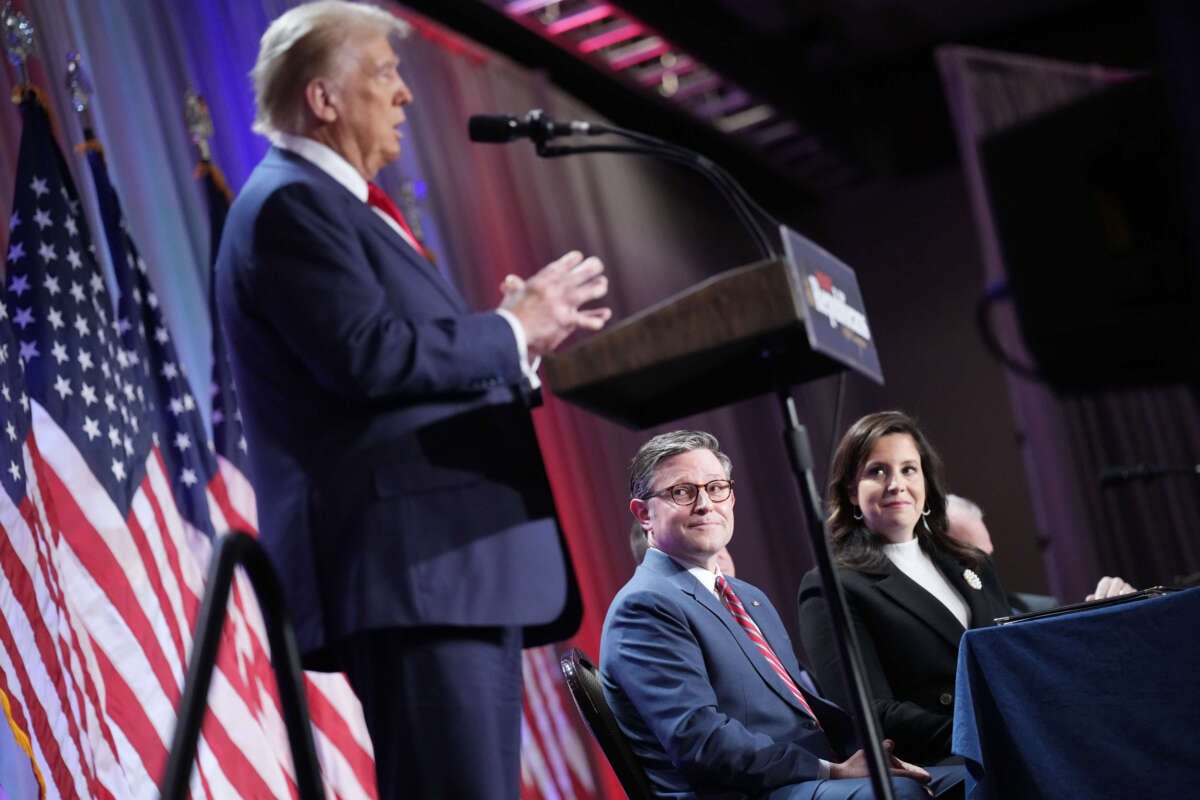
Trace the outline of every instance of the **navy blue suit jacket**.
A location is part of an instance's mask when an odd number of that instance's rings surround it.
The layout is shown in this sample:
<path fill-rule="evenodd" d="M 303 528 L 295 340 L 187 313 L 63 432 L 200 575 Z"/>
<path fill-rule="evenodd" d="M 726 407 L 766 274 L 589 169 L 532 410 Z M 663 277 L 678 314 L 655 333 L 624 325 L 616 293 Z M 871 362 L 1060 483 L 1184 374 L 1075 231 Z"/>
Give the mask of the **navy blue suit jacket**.
<path fill-rule="evenodd" d="M 600 668 L 606 697 L 660 797 L 738 798 L 818 777 L 818 757 L 836 763 L 857 749 L 851 720 L 841 709 L 819 697 L 799 665 L 779 615 L 764 594 L 750 584 L 732 578 L 729 583 L 815 711 L 824 730 L 816 726 L 725 606 L 693 576 L 661 551 L 650 549 L 631 580 L 614 597 L 604 624 L 600 654 Z"/>
<path fill-rule="evenodd" d="M 273 147 L 253 172 L 229 212 L 216 267 L 219 314 L 229 346 L 250 453 L 260 516 L 261 539 L 281 577 L 302 651 L 312 657 L 343 636 L 365 629 L 416 626 L 525 626 L 529 646 L 567 636 L 577 629 L 581 606 L 531 422 L 513 332 L 496 312 L 473 312 L 455 289 L 368 206 L 312 163 Z"/>

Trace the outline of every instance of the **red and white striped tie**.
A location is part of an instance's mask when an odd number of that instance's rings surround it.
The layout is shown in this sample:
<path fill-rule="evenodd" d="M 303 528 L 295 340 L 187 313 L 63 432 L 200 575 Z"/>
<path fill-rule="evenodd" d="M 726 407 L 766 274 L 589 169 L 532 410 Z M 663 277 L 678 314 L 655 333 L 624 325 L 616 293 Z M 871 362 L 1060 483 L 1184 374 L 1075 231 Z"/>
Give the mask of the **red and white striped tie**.
<path fill-rule="evenodd" d="M 716 588 L 721 599 L 774 670 L 784 682 L 800 704 L 813 718 L 818 719 L 800 690 L 792 679 L 767 641 L 723 575 L 717 574 L 716 579 Z"/>

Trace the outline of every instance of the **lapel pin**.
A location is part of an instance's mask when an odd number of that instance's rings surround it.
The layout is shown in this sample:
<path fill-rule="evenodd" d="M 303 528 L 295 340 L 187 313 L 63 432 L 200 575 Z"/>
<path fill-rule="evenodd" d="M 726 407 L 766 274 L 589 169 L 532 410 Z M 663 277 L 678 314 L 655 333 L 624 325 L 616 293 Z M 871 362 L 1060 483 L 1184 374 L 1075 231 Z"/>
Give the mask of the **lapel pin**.
<path fill-rule="evenodd" d="M 963 572 L 963 577 L 966 583 L 972 588 L 976 590 L 982 590 L 982 582 L 978 575 L 970 568 L 966 568 Z"/>
<path fill-rule="evenodd" d="M 758 607 L 760 604 L 760 602 L 756 600 L 752 601 L 752 603 L 753 606 Z"/>

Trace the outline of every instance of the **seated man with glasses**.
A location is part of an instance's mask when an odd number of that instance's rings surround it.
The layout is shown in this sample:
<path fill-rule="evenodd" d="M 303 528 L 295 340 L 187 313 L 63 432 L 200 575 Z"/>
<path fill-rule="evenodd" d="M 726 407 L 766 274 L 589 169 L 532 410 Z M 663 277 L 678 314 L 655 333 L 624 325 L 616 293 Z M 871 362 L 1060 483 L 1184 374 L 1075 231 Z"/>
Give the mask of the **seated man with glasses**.
<path fill-rule="evenodd" d="M 750 584 L 721 574 L 716 557 L 733 535 L 735 502 L 730 460 L 710 433 L 677 430 L 653 438 L 640 449 L 630 465 L 630 509 L 646 533 L 649 549 L 632 579 L 618 593 L 610 607 L 603 628 L 600 665 L 605 694 L 622 729 L 643 764 L 658 796 L 676 798 L 770 798 L 776 800 L 873 798 L 866 759 L 854 743 L 853 724 L 842 710 L 820 697 L 799 666 L 781 620 L 767 597 Z M 890 756 L 896 800 L 927 798 L 928 771 Z"/>

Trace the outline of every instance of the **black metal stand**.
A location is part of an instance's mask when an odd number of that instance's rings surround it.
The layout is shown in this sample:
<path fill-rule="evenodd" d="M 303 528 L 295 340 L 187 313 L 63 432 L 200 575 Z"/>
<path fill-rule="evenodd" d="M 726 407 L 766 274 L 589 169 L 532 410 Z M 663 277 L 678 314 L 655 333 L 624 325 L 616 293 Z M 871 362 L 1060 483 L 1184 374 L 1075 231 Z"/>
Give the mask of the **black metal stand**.
<path fill-rule="evenodd" d="M 787 387 L 779 387 L 778 392 L 784 419 L 784 442 L 806 513 L 812 548 L 817 564 L 838 647 L 848 692 L 854 702 L 854 712 L 861 744 L 867 757 L 875 800 L 893 800 L 889 765 L 882 746 L 882 739 L 872 700 L 863 678 L 864 670 L 857 641 L 849 622 L 849 615 L 843 591 L 832 562 L 822 510 L 822 504 L 814 475 L 812 453 L 807 431 L 799 422 L 794 400 Z"/>
<path fill-rule="evenodd" d="M 800 425 L 787 383 L 783 379 L 778 359 L 788 357 L 786 352 L 772 352 L 769 348 L 764 355 L 775 372 L 773 383 L 782 402 L 785 424 L 785 444 L 805 507 L 813 547 L 831 614 L 847 687 L 854 699 L 859 735 L 867 757 L 876 800 L 893 800 L 888 762 L 883 751 L 878 721 L 863 676 L 864 672 L 858 646 L 848 622 L 848 613 L 843 592 L 832 565 L 832 558 L 827 546 L 820 497 L 813 474 L 811 450 L 805 429 Z M 529 135 L 540 157 L 554 157 L 591 153 L 629 153 L 647 155 L 687 166 L 708 178 L 730 205 L 755 242 L 763 258 L 768 260 L 780 258 L 780 246 L 764 228 L 764 223 L 773 231 L 779 230 L 780 224 L 718 165 L 695 151 L 636 131 L 609 126 L 589 125 L 588 135 L 611 134 L 630 139 L 637 144 L 608 144 L 573 146 L 549 146 L 548 141 L 555 136 L 555 125 L 538 110 L 527 116 L 525 123 L 535 128 Z"/>
<path fill-rule="evenodd" d="M 217 653 L 235 568 L 241 564 L 246 570 L 262 610 L 294 766 L 298 795 L 301 800 L 325 800 L 311 729 L 299 652 L 294 633 L 287 615 L 279 582 L 264 551 L 254 537 L 246 533 L 236 531 L 219 538 L 213 554 L 200 611 L 172 745 L 160 785 L 160 800 L 185 800 L 207 702 L 207 697 Z"/>

